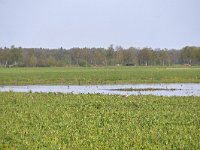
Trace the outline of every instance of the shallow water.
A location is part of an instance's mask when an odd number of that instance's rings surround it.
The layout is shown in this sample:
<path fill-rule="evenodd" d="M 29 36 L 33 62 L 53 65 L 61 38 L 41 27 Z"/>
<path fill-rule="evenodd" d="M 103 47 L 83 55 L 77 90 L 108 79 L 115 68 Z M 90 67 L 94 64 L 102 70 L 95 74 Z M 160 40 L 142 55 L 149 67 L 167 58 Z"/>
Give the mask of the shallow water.
<path fill-rule="evenodd" d="M 0 92 L 7 92 L 11 91 L 16 92 L 41 92 L 45 93 L 52 92 L 69 93 L 80 94 L 106 94 L 127 95 L 147 95 L 168 96 L 200 96 L 200 83 L 180 83 L 176 84 L 138 84 L 118 85 L 80 85 L 82 86 L 76 85 L 36 85 L 16 86 L 0 86 Z M 117 90 L 120 89 L 137 89 L 134 91 L 127 91 Z M 158 89 L 163 89 L 161 90 L 157 90 Z"/>

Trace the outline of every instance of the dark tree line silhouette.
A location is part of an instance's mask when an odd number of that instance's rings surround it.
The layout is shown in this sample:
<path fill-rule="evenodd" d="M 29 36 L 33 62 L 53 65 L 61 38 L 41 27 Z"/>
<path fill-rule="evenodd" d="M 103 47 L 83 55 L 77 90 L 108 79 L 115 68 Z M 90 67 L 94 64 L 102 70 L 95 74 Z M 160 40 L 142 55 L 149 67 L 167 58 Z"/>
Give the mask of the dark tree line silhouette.
<path fill-rule="evenodd" d="M 57 49 L 37 48 L 24 48 L 12 46 L 9 48 L 0 48 L 0 67 L 12 67 L 16 66 L 23 67 L 32 67 L 65 66 L 113 66 L 117 65 L 128 66 L 142 66 L 159 65 L 166 66 L 179 64 L 190 65 L 200 65 L 200 47 L 187 46 L 179 50 L 173 49 L 170 50 L 166 49 L 154 49 L 146 47 L 147 48 L 137 48 L 131 47 L 126 49 L 120 46 L 113 47 L 111 44 L 108 48 L 79 48 L 63 49 L 62 47 Z"/>

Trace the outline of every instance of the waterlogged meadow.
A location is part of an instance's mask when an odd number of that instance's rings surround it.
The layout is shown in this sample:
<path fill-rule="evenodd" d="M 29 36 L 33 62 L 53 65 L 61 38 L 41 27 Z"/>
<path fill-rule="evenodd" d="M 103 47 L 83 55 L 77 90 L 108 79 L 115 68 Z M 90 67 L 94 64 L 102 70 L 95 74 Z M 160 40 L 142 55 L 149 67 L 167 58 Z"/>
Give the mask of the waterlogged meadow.
<path fill-rule="evenodd" d="M 170 68 L 172 67 L 88 67 L 84 68 L 76 67 L 49 68 L 0 68 L 0 85 L 17 85 L 48 84 L 54 84 L 58 85 L 62 84 L 66 85 L 72 84 L 81 85 L 88 84 L 86 85 L 97 84 L 124 84 L 147 83 L 200 83 L 200 69 L 197 65 L 197 67 L 192 67 L 188 68 L 178 67 Z"/>
<path fill-rule="evenodd" d="M 0 94 L 0 149 L 200 149 L 200 97 L 169 97 L 147 96 L 133 96 L 125 97 L 114 95 L 87 95 L 59 94 L 51 93 L 47 94 L 37 93 L 21 93 L 5 92 Z"/>

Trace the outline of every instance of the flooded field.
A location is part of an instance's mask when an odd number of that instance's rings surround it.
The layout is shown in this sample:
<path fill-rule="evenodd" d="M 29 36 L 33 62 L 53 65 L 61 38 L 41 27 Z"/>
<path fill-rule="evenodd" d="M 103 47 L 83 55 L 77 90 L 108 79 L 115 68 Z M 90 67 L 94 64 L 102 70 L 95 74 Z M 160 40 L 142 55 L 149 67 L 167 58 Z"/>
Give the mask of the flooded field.
<path fill-rule="evenodd" d="M 119 95 L 147 95 L 168 96 L 200 96 L 200 83 L 179 83 L 177 84 L 138 84 L 118 85 L 36 85 L 16 86 L 0 86 L 0 92 L 7 92 L 11 91 L 16 92 L 41 92 L 45 93 L 54 92 L 66 93 L 83 94 L 107 94 L 114 95 L 112 94 Z"/>

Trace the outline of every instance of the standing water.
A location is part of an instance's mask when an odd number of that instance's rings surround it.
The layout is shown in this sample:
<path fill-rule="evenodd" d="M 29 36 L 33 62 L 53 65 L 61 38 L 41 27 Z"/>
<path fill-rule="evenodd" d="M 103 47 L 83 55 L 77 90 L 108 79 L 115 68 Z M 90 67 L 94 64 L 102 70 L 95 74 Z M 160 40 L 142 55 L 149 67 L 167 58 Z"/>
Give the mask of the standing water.
<path fill-rule="evenodd" d="M 0 86 L 0 92 L 7 92 L 11 91 L 16 92 L 42 92 L 46 93 L 51 92 L 70 93 L 79 94 L 106 94 L 127 95 L 147 95 L 168 96 L 200 96 L 200 83 L 180 83 L 176 84 L 138 84 L 118 85 L 80 85 L 82 86 L 74 85 L 36 85 L 16 86 Z"/>

